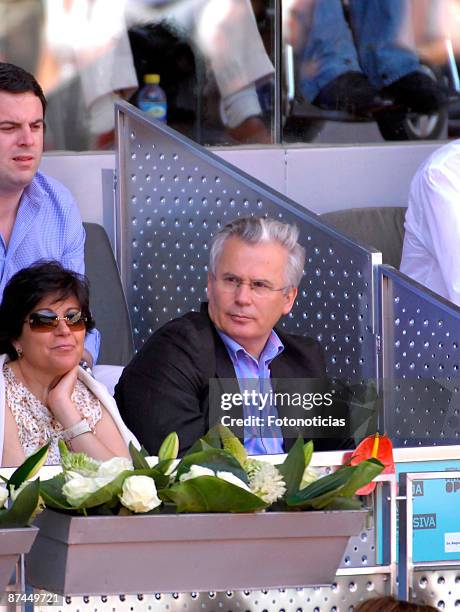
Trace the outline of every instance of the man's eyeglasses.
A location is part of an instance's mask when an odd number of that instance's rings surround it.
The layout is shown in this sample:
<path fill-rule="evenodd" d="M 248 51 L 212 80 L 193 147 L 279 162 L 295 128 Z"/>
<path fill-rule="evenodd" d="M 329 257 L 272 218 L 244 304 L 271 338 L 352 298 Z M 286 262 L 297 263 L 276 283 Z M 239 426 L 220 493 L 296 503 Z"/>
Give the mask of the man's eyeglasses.
<path fill-rule="evenodd" d="M 272 287 L 267 281 L 259 280 L 244 280 L 237 276 L 233 275 L 225 275 L 217 279 L 223 291 L 230 293 L 234 293 L 243 285 L 248 285 L 251 291 L 258 297 L 268 297 L 274 292 L 287 291 L 290 287 L 288 286 L 277 288 Z"/>
<path fill-rule="evenodd" d="M 81 311 L 69 311 L 64 316 L 60 317 L 54 312 L 50 310 L 42 310 L 40 311 L 32 312 L 25 321 L 29 323 L 31 331 L 46 332 L 50 331 L 54 328 L 58 327 L 59 321 L 63 320 L 72 331 L 82 331 L 86 326 L 87 318 L 83 316 Z"/>

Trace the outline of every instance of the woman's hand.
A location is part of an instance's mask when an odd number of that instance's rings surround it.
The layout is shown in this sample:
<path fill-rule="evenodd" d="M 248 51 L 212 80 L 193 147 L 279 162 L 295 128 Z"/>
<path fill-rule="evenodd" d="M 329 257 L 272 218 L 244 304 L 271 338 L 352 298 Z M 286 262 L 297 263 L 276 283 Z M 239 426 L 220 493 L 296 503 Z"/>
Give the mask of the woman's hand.
<path fill-rule="evenodd" d="M 61 425 L 66 429 L 70 427 L 81 420 L 81 416 L 71 398 L 77 380 L 78 364 L 64 375 L 49 389 L 47 405 L 49 409 Z"/>

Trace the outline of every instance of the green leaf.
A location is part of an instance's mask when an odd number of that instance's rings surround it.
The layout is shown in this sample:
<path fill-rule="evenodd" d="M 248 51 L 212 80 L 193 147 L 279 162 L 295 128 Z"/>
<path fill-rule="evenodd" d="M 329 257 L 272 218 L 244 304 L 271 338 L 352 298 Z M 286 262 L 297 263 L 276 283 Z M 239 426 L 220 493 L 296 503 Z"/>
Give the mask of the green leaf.
<path fill-rule="evenodd" d="M 313 454 L 314 449 L 314 445 L 312 439 L 305 444 L 303 449 L 304 453 L 305 469 L 309 467 Z"/>
<path fill-rule="evenodd" d="M 358 489 L 366 485 L 374 479 L 384 468 L 383 464 L 379 461 L 374 459 L 360 462 L 357 466 L 342 466 L 332 474 L 319 479 L 294 495 L 290 496 L 287 500 L 288 505 L 292 507 L 322 509 L 341 509 L 344 505 L 343 499 L 352 498 Z M 353 501 L 353 507 L 359 507 L 355 501 Z"/>
<path fill-rule="evenodd" d="M 248 478 L 246 473 L 240 464 L 230 452 L 222 449 L 210 448 L 205 450 L 184 456 L 177 469 L 177 480 L 184 473 L 188 472 L 193 464 L 207 467 L 215 472 L 220 471 L 227 471 L 232 473 L 243 481 L 244 483 L 248 484 Z"/>
<path fill-rule="evenodd" d="M 54 477 L 45 481 L 41 481 L 40 486 L 40 494 L 44 502 L 47 507 L 63 511 L 73 511 L 74 509 L 68 502 L 62 492 L 62 488 L 65 483 L 65 477 L 62 472 Z"/>
<path fill-rule="evenodd" d="M 258 497 L 242 488 L 212 476 L 202 476 L 174 484 L 171 488 L 158 491 L 161 500 L 174 502 L 177 508 L 177 512 L 254 512 L 266 508 L 268 504 Z"/>
<path fill-rule="evenodd" d="M 63 439 L 59 439 L 61 440 L 58 440 L 58 446 L 60 454 L 61 462 L 62 464 L 62 460 L 69 455 L 71 451 L 68 448 L 66 444 Z"/>
<path fill-rule="evenodd" d="M 166 460 L 160 461 L 154 466 L 157 471 L 162 474 L 167 474 L 167 473 L 176 460 L 174 459 L 168 459 L 170 460 Z"/>
<path fill-rule="evenodd" d="M 340 497 L 340 493 L 343 487 L 341 486 L 322 495 L 316 497 L 306 501 L 301 507 L 304 509 L 308 509 L 308 508 L 317 510 L 334 509 L 340 509 L 340 500 L 347 498 L 343 497 Z M 361 504 L 357 499 L 359 508 Z"/>
<path fill-rule="evenodd" d="M 277 466 L 286 484 L 286 489 L 285 497 L 289 497 L 298 491 L 301 482 L 305 467 L 304 450 L 304 444 L 302 439 L 298 438 L 290 450 L 283 464 Z"/>
<path fill-rule="evenodd" d="M 356 468 L 352 474 L 349 480 L 344 487 L 341 493 L 342 496 L 353 496 L 357 490 L 371 482 L 372 480 L 382 472 L 385 466 L 377 458 L 371 458 L 361 462 L 354 467 Z"/>
<path fill-rule="evenodd" d="M 39 497 L 40 483 L 38 479 L 26 485 L 22 491 L 18 495 L 10 508 L 0 513 L 0 528 L 26 527 L 37 507 Z"/>
<path fill-rule="evenodd" d="M 129 445 L 129 452 L 135 469 L 149 469 L 149 465 L 144 456 L 142 452 L 136 448 L 130 440 Z"/>
<path fill-rule="evenodd" d="M 346 465 L 345 467 L 341 467 L 331 474 L 320 478 L 303 489 L 292 495 L 287 498 L 288 505 L 293 506 L 301 506 L 306 502 L 324 495 L 336 490 L 345 485 L 351 476 L 349 470 L 355 469 Z"/>
<path fill-rule="evenodd" d="M 209 429 L 204 437 L 202 438 L 207 444 L 213 448 L 219 449 L 222 448 L 221 439 L 221 425 L 216 425 Z"/>
<path fill-rule="evenodd" d="M 209 444 L 202 438 L 198 440 L 192 445 L 192 446 L 184 455 L 184 457 L 188 456 L 188 455 L 207 450 L 211 450 L 215 448 L 216 448 L 216 447 Z M 217 447 L 217 448 L 221 448 L 221 446 Z"/>
<path fill-rule="evenodd" d="M 9 486 L 13 486 L 16 490 L 25 481 L 34 477 L 46 461 L 50 444 L 48 443 L 28 457 L 14 472 L 8 481 Z"/>
<path fill-rule="evenodd" d="M 216 425 L 209 430 L 204 436 L 194 443 L 190 449 L 186 452 L 184 456 L 212 448 L 218 449 L 222 449 L 221 439 L 219 431 L 219 426 Z"/>
<path fill-rule="evenodd" d="M 159 489 L 168 486 L 170 479 L 170 477 L 161 471 L 158 470 L 158 465 L 153 467 L 146 470 L 131 472 L 130 471 L 131 475 L 135 475 L 140 474 L 146 475 L 152 478 L 155 482 L 156 488 Z M 164 463 L 170 463 L 169 461 L 167 462 L 161 462 Z"/>

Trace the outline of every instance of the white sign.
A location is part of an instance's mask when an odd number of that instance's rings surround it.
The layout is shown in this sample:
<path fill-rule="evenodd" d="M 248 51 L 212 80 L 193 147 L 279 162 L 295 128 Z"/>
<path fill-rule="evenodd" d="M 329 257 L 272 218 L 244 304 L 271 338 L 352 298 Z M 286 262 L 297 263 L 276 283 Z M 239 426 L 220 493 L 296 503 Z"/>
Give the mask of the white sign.
<path fill-rule="evenodd" d="M 455 553 L 460 552 L 460 532 L 454 533 L 444 533 L 445 551 L 447 553 Z"/>

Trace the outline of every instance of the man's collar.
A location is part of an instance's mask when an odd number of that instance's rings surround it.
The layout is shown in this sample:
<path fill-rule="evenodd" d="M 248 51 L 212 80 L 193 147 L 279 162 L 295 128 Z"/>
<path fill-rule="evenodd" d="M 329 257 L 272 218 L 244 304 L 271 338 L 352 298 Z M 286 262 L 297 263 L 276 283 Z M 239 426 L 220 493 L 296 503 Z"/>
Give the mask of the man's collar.
<path fill-rule="evenodd" d="M 221 339 L 231 352 L 232 358 L 236 356 L 238 350 L 242 351 L 249 355 L 247 351 L 232 338 L 217 328 L 209 316 L 208 301 L 203 301 L 200 305 L 200 313 L 206 313 L 212 326 Z M 269 357 L 272 359 L 282 352 L 284 349 L 284 345 L 275 327 L 271 332 L 271 333 L 263 350 L 260 355 L 261 357 L 269 344 L 273 347 L 273 356 Z"/>
<path fill-rule="evenodd" d="M 246 349 L 231 337 L 226 334 L 215 326 L 214 326 L 216 330 L 229 352 L 233 361 L 237 360 L 239 356 L 244 354 L 259 362 L 262 360 L 269 361 L 273 359 L 284 350 L 284 346 L 276 332 L 272 329 L 268 339 L 263 349 L 260 354 L 259 359 L 255 359 Z"/>

